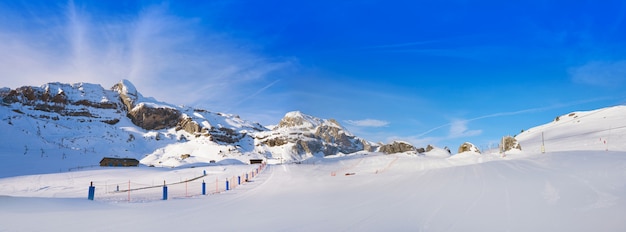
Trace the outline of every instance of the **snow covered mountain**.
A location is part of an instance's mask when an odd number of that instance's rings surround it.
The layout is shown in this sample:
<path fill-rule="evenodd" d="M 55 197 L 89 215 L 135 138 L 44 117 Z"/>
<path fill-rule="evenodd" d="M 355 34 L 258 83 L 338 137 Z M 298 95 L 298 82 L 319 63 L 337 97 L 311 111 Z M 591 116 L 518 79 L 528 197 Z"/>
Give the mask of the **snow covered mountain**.
<path fill-rule="evenodd" d="M 131 82 L 123 80 L 106 90 L 100 85 L 83 83 L 71 84 L 51 83 L 38 87 L 0 88 L 0 120 L 1 138 L 4 142 L 0 146 L 0 160 L 19 160 L 30 165 L 18 168 L 10 162 L 0 162 L 0 168 L 14 168 L 15 176 L 24 173 L 41 173 L 81 168 L 97 165 L 101 157 L 126 157 L 140 159 L 142 164 L 152 166 L 172 167 L 200 165 L 204 163 L 245 163 L 251 158 L 267 158 L 284 161 L 296 161 L 316 156 L 321 157 L 332 155 L 375 150 L 375 145 L 357 137 L 349 132 L 336 121 L 317 118 L 297 112 L 287 113 L 277 126 L 270 130 L 260 124 L 242 119 L 238 116 L 173 105 L 142 96 Z M 10 159 L 16 156 L 24 157 L 20 159 Z"/>
<path fill-rule="evenodd" d="M 251 158 L 266 158 L 276 162 L 304 160 L 313 157 L 323 157 L 361 152 L 376 152 L 382 144 L 375 144 L 355 136 L 333 119 L 320 119 L 298 111 L 290 112 L 271 130 L 257 123 L 242 119 L 238 116 L 173 105 L 142 96 L 131 82 L 124 79 L 108 90 L 97 84 L 79 83 L 73 84 L 49 83 L 40 87 L 0 88 L 0 140 L 0 167 L 10 171 L 14 175 L 66 171 L 97 165 L 101 157 L 127 157 L 140 159 L 142 164 L 151 166 L 172 167 L 204 165 L 208 163 L 245 163 Z M 525 151 L 613 150 L 626 151 L 626 106 L 617 106 L 588 112 L 576 112 L 557 117 L 553 122 L 524 131 L 516 137 Z M 16 160 L 29 165 L 15 165 Z"/>
<path fill-rule="evenodd" d="M 256 133 L 257 144 L 265 153 L 278 154 L 279 156 L 274 158 L 290 160 L 301 160 L 305 158 L 316 156 L 321 157 L 339 154 L 337 153 L 347 154 L 362 151 L 373 151 L 375 147 L 373 144 L 352 134 L 342 126 L 335 119 L 321 119 L 308 115 L 302 113 L 298 111 L 286 113 L 277 126 L 270 131 Z"/>
<path fill-rule="evenodd" d="M 23 87 L 15 89 L 4 88 L 0 89 L 0 126 L 2 142 L 0 146 L 0 168 L 14 169 L 13 174 L 62 171 L 96 165 L 102 157 L 127 157 L 141 159 L 145 165 L 178 166 L 190 163 L 233 158 L 243 161 L 248 159 L 241 154 L 251 155 L 254 148 L 253 133 L 268 130 L 260 124 L 244 120 L 235 115 L 210 112 L 206 110 L 175 106 L 142 96 L 129 81 L 123 80 L 108 90 L 99 85 L 83 83 L 71 84 L 51 83 L 38 87 Z M 9 160 L 17 160 L 29 165 L 22 165 L 18 168 Z M 22 159 L 13 159 L 19 155 Z"/>

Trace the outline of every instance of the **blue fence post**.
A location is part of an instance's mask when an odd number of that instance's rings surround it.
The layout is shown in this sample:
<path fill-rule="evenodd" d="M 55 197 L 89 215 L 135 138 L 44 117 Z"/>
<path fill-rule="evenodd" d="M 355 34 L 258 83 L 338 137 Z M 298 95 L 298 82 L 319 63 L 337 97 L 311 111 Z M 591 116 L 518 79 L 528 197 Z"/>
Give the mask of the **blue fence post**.
<path fill-rule="evenodd" d="M 202 195 L 206 195 L 206 184 L 204 180 L 203 179 L 202 186 Z"/>
<path fill-rule="evenodd" d="M 238 185 L 241 185 L 241 176 L 238 176 Z"/>
<path fill-rule="evenodd" d="M 245 181 L 248 182 L 249 180 L 248 173 L 246 173 L 245 177 Z"/>
<path fill-rule="evenodd" d="M 226 181 L 226 191 L 230 190 L 229 186 L 229 182 L 227 179 Z"/>
<path fill-rule="evenodd" d="M 168 188 L 165 183 L 165 182 L 164 180 L 163 191 L 163 196 L 162 200 L 167 200 L 168 198 Z"/>
<path fill-rule="evenodd" d="M 89 187 L 88 194 L 88 200 L 94 200 L 95 190 L 95 186 L 93 186 L 93 182 L 91 182 Z"/>
<path fill-rule="evenodd" d="M 206 174 L 206 170 L 204 170 L 203 173 L 204 176 L 208 175 Z"/>

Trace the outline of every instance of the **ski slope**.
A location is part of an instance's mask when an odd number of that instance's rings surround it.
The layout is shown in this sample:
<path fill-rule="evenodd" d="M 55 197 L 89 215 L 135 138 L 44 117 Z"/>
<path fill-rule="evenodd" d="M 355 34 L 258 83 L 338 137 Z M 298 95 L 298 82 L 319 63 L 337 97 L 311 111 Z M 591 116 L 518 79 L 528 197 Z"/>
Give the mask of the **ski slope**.
<path fill-rule="evenodd" d="M 462 154 L 458 157 L 449 158 L 400 155 L 360 155 L 318 161 L 305 164 L 271 165 L 254 180 L 230 191 L 214 194 L 179 197 L 165 201 L 156 199 L 140 201 L 113 201 L 97 196 L 95 201 L 86 200 L 88 180 L 118 175 L 135 176 L 141 179 L 164 177 L 175 173 L 193 175 L 201 169 L 188 169 L 156 171 L 147 168 L 81 171 L 71 174 L 52 174 L 0 179 L 1 192 L 0 203 L 0 231 L 78 231 L 87 228 L 92 231 L 131 230 L 136 231 L 174 230 L 195 231 L 218 230 L 237 231 L 248 230 L 271 231 L 530 231 L 620 231 L 626 227 L 623 215 L 626 210 L 626 153 L 600 151 L 595 152 L 563 152 L 544 154 L 510 154 L 504 159 L 496 155 Z M 207 176 L 241 172 L 250 165 L 237 165 L 211 171 Z M 44 189 L 36 188 L 29 179 L 39 178 L 58 186 Z M 5 186 L 14 186 L 12 191 Z"/>
<path fill-rule="evenodd" d="M 516 137 L 523 146 L 523 150 L 527 151 L 540 152 L 543 143 L 544 151 L 564 151 L 593 150 L 626 151 L 626 106 L 619 106 L 609 107 L 591 111 L 581 112 L 574 112 L 557 117 L 552 122 L 529 129 L 520 134 Z"/>

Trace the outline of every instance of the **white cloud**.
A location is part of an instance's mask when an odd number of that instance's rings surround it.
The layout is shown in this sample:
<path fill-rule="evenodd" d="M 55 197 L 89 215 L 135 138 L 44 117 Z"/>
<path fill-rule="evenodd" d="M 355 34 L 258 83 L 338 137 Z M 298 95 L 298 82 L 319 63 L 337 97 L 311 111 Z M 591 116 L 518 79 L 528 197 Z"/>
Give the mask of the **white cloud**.
<path fill-rule="evenodd" d="M 621 86 L 626 83 L 626 60 L 621 60 L 617 61 L 593 61 L 581 66 L 570 68 L 569 73 L 573 82 L 577 83 L 603 87 L 616 87 Z"/>
<path fill-rule="evenodd" d="M 365 119 L 363 120 L 345 120 L 345 122 L 349 124 L 349 125 L 361 127 L 384 127 L 390 124 L 389 122 L 380 120 L 372 119 Z"/>
<path fill-rule="evenodd" d="M 402 137 L 390 137 L 387 139 L 388 141 L 399 140 L 407 141 L 417 146 L 425 146 L 429 144 L 437 144 L 443 141 L 451 141 L 457 139 L 461 139 L 481 135 L 483 131 L 481 130 L 469 130 L 468 123 L 477 119 L 464 120 L 466 119 L 454 119 L 448 123 L 434 128 L 426 132 L 414 136 Z M 424 136 L 430 133 L 445 127 L 449 127 L 447 134 L 443 134 L 439 136 Z"/>
<path fill-rule="evenodd" d="M 169 12 L 167 4 L 147 6 L 137 12 L 103 17 L 91 16 L 87 10 L 89 6 L 80 6 L 70 1 L 67 6 L 52 9 L 46 9 L 27 6 L 38 19 L 34 20 L 19 14 L 5 15 L 0 25 L 0 77 L 3 81 L 1 87 L 37 86 L 50 82 L 62 82 L 67 83 L 88 82 L 102 85 L 107 89 L 121 79 L 129 79 L 143 95 L 176 104 L 206 105 L 216 110 L 225 110 L 237 104 L 251 93 L 259 94 L 259 86 L 267 86 L 270 81 L 268 75 L 291 65 L 293 61 L 284 59 L 274 59 L 257 53 L 248 47 L 254 47 L 231 38 L 226 32 L 212 31 L 201 18 L 182 18 Z M 21 9 L 0 9 L 0 13 L 7 12 L 17 12 Z"/>
<path fill-rule="evenodd" d="M 448 136 L 447 135 L 448 139 L 458 138 L 469 137 L 479 135 L 482 133 L 482 130 L 469 130 L 467 125 L 469 121 L 467 120 L 453 120 L 450 124 L 450 128 Z"/>

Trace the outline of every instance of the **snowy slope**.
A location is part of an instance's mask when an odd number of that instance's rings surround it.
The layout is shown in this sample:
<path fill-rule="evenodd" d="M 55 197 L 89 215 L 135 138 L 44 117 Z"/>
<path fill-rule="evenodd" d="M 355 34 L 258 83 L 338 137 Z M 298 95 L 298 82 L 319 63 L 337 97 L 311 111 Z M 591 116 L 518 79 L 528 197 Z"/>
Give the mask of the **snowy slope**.
<path fill-rule="evenodd" d="M 561 151 L 593 150 L 626 151 L 626 106 L 616 106 L 585 112 L 574 112 L 557 117 L 552 122 L 529 129 L 516 136 L 521 145 L 523 150 L 537 152 L 541 151 L 543 135 L 544 148 L 546 152 Z"/>
<path fill-rule="evenodd" d="M 93 231 L 131 230 L 136 231 L 174 230 L 197 231 L 215 230 L 236 231 L 250 230 L 265 231 L 565 231 L 622 231 L 626 226 L 622 216 L 626 209 L 626 172 L 626 152 L 555 152 L 548 155 L 526 154 L 526 158 L 501 159 L 496 156 L 485 155 L 483 160 L 452 158 L 447 159 L 402 155 L 363 155 L 319 160 L 309 164 L 271 166 L 254 180 L 230 191 L 205 196 L 199 195 L 199 182 L 191 182 L 189 189 L 193 194 L 178 189 L 168 201 L 159 200 L 161 189 L 133 191 L 130 205 L 126 200 L 126 193 L 102 193 L 106 187 L 101 184 L 108 181 L 108 192 L 118 184 L 125 188 L 125 178 L 131 179 L 132 185 L 176 179 L 184 179 L 198 175 L 201 168 L 170 170 L 143 168 L 114 170 L 110 169 L 0 179 L 0 196 L 0 206 L 1 230 L 14 231 L 80 231 L 88 228 Z M 205 180 L 213 187 L 212 180 L 243 171 L 249 165 L 236 165 L 211 170 Z M 85 200 L 89 181 L 96 181 L 96 202 Z M 27 223 L 36 217 L 38 223 Z M 172 185 L 170 189 L 183 187 Z"/>
<path fill-rule="evenodd" d="M 145 159 L 141 162 L 147 165 L 178 166 L 195 162 L 206 163 L 212 160 L 239 159 L 243 162 L 248 160 L 250 155 L 242 156 L 242 154 L 250 154 L 254 149 L 251 133 L 268 130 L 261 125 L 241 119 L 235 115 L 215 113 L 204 110 L 175 106 L 142 96 L 130 82 L 123 80 L 109 91 L 98 85 L 83 83 L 71 84 L 51 83 L 38 87 L 24 87 L 14 90 L 5 88 L 0 91 L 2 102 L 0 106 L 0 137 L 3 141 L 0 145 L 0 177 L 37 173 L 64 172 L 94 166 L 104 157 L 125 157 Z M 126 116 L 140 108 L 167 109 L 181 114 L 181 119 L 187 119 L 186 125 L 196 126 L 199 131 L 191 133 L 182 128 L 167 128 L 156 130 L 143 129 Z M 185 161 L 180 158 L 184 154 L 191 154 L 191 158 Z M 233 140 L 228 143 L 224 140 Z"/>
<path fill-rule="evenodd" d="M 51 83 L 38 87 L 23 87 L 13 90 L 6 88 L 0 89 L 1 102 L 0 109 L 0 139 L 7 141 L 0 146 L 0 169 L 8 171 L 0 172 L 0 176 L 19 175 L 33 173 L 61 172 L 96 166 L 102 157 L 126 157 L 140 159 L 143 165 L 160 167 L 205 166 L 213 162 L 247 163 L 251 158 L 268 159 L 273 162 L 294 162 L 310 158 L 372 150 L 373 144 L 355 136 L 334 120 L 317 118 L 297 111 L 287 113 L 279 123 L 270 130 L 261 125 L 230 114 L 218 113 L 160 102 L 155 99 L 143 96 L 131 82 L 123 79 L 108 90 L 99 85 L 83 83 L 69 84 Z M 16 162 L 25 164 L 15 166 Z"/>

